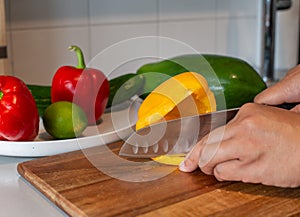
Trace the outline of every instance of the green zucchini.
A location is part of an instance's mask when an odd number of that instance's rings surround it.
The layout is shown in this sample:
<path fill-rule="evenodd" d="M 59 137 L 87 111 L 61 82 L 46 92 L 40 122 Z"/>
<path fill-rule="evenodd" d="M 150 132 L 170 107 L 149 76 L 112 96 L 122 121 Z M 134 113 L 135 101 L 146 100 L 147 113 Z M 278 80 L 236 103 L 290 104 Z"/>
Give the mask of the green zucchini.
<path fill-rule="evenodd" d="M 126 101 L 130 99 L 132 97 L 140 92 L 144 84 L 144 77 L 143 75 L 139 75 L 132 73 L 128 73 L 130 74 L 125 74 L 109 80 L 110 88 L 110 92 L 109 99 L 107 104 L 107 108 L 113 106 L 111 105 L 116 105 Z"/>
<path fill-rule="evenodd" d="M 51 86 L 43 86 L 39 85 L 27 84 L 28 89 L 30 90 L 35 100 L 38 110 L 40 116 L 42 116 L 44 112 L 44 111 L 51 103 Z"/>
<path fill-rule="evenodd" d="M 266 88 L 266 85 L 259 74 L 245 61 L 238 58 L 218 55 L 206 54 L 201 55 L 199 54 L 192 54 L 188 55 L 184 55 L 161 61 L 147 64 L 144 65 L 137 70 L 137 74 L 145 75 L 145 83 L 143 93 L 143 97 L 145 97 L 155 88 L 169 77 L 188 71 L 197 72 L 205 77 L 211 90 L 215 95 L 217 103 L 217 110 L 239 107 L 247 102 L 251 102 L 257 94 Z"/>

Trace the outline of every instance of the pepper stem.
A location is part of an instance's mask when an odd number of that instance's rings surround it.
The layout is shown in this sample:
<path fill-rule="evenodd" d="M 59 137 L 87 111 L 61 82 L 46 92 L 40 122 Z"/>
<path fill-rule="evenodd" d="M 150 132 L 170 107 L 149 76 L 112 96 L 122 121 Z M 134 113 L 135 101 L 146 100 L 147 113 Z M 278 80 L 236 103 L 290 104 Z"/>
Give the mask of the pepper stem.
<path fill-rule="evenodd" d="M 1 90 L 0 93 L 0 101 L 4 95 L 4 94 Z"/>
<path fill-rule="evenodd" d="M 75 51 L 77 56 L 78 64 L 76 68 L 81 69 L 87 68 L 86 67 L 84 59 L 84 56 L 81 49 L 77 46 L 75 45 L 71 45 L 68 49 L 71 51 Z"/>

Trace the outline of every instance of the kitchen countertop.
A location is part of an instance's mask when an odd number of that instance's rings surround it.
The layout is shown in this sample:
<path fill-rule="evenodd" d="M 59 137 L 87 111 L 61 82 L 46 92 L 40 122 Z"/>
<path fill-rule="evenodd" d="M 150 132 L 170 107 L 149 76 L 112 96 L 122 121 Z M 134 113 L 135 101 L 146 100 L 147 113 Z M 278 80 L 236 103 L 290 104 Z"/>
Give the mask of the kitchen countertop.
<path fill-rule="evenodd" d="M 31 158 L 20 158 L 0 156 L 0 190 L 1 194 L 0 201 L 1 206 L 0 215 L 2 217 L 42 217 L 55 217 L 68 216 L 58 208 L 43 195 L 33 187 L 24 179 L 18 174 L 17 169 L 17 164 L 26 161 L 31 160 Z"/>

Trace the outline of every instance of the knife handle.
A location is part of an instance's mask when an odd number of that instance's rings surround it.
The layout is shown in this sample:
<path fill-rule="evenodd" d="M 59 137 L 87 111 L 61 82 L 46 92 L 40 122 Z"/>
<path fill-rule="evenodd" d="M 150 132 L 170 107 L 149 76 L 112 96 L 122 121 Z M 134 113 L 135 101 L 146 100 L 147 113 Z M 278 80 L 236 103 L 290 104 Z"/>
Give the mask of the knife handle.
<path fill-rule="evenodd" d="M 288 110 L 292 109 L 294 107 L 300 103 L 282 103 L 284 104 L 276 105 L 276 107 Z"/>

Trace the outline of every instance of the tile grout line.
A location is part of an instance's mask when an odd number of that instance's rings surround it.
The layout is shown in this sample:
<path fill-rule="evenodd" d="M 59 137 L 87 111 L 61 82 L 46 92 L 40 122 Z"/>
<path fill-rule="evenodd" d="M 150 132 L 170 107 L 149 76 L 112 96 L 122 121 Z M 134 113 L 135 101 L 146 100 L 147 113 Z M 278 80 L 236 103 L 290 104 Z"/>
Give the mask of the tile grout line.
<path fill-rule="evenodd" d="M 198 18 L 188 18 L 168 19 L 163 19 L 159 18 L 159 15 L 156 16 L 158 17 L 154 20 L 135 21 L 121 22 L 117 22 L 97 23 L 91 23 L 89 19 L 88 23 L 88 27 L 102 26 L 119 25 L 125 25 L 142 24 L 157 23 L 159 26 L 159 23 L 184 22 L 189 21 L 216 20 L 231 19 L 255 19 L 258 17 L 254 16 L 229 16 L 231 17 L 226 16 L 222 17 L 223 16 L 217 16 Z M 61 25 L 45 26 L 41 26 L 25 27 L 21 28 L 17 27 L 13 28 L 8 28 L 8 31 L 17 31 L 36 30 L 57 29 L 69 27 L 70 28 L 78 28 L 87 27 L 86 24 L 78 24 L 80 25 L 75 24 L 71 25 Z"/>

